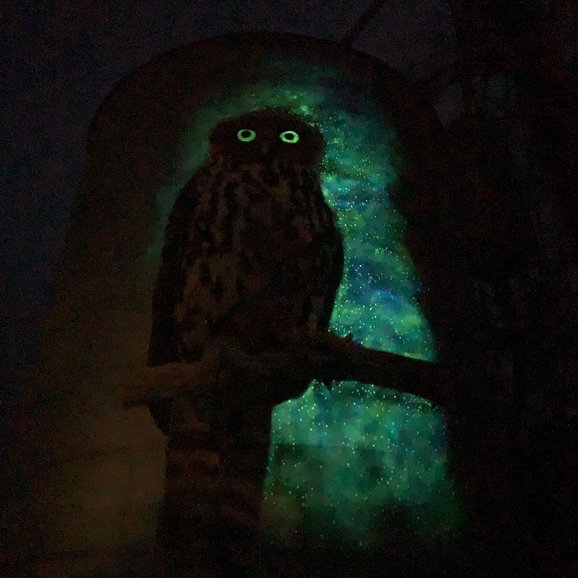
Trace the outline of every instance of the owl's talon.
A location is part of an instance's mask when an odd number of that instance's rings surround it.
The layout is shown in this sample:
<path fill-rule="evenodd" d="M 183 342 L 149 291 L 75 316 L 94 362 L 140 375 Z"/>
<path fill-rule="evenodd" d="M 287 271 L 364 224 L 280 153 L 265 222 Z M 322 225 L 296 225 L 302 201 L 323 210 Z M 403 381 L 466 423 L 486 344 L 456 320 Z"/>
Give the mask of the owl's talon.
<path fill-rule="evenodd" d="M 353 339 L 353 334 L 351 333 L 343 337 L 331 332 L 325 333 L 318 333 L 311 339 L 311 345 L 313 349 L 320 353 L 326 353 L 336 355 L 345 355 L 351 347 L 356 345 L 356 343 Z"/>

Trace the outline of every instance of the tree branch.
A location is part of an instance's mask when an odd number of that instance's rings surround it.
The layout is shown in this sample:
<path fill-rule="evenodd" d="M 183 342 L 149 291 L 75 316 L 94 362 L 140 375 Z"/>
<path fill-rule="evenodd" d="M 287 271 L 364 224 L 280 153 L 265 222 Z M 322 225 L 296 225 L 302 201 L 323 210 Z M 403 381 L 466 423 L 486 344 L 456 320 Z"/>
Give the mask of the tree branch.
<path fill-rule="evenodd" d="M 350 46 L 352 46 L 368 24 L 383 7 L 386 1 L 387 0 L 374 0 L 364 11 L 355 23 L 354 23 L 341 40 L 341 43 Z"/>
<path fill-rule="evenodd" d="M 209 375 L 203 363 L 199 361 L 190 363 L 171 363 L 154 367 L 146 367 L 140 371 L 124 386 L 123 395 L 123 406 L 127 409 L 148 404 L 153 401 L 183 396 L 187 392 L 201 394 L 209 389 L 215 381 L 215 375 Z"/>
<path fill-rule="evenodd" d="M 331 333 L 317 335 L 309 342 L 301 343 L 281 352 L 265 353 L 252 356 L 232 347 L 216 347 L 198 362 L 169 364 L 146 368 L 125 386 L 123 406 L 127 408 L 148 404 L 153 401 L 187 395 L 197 396 L 207 394 L 214 388 L 224 388 L 228 384 L 240 381 L 244 383 L 259 382 L 259 389 L 249 393 L 236 391 L 240 396 L 257 395 L 260 401 L 274 405 L 288 399 L 299 396 L 313 379 L 320 379 L 327 383 L 331 381 L 355 381 L 372 384 L 379 387 L 391 388 L 428 399 L 441 406 L 447 406 L 453 402 L 449 370 L 440 365 L 365 347 Z"/>

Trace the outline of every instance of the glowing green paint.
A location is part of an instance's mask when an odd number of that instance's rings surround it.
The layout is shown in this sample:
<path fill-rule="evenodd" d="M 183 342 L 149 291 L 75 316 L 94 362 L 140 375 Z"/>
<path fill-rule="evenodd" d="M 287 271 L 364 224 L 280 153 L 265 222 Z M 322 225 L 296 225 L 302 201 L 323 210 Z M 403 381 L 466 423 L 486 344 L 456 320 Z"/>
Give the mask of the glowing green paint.
<path fill-rule="evenodd" d="M 404 393 L 346 381 L 327 391 L 322 384 L 314 383 L 301 398 L 283 403 L 274 410 L 272 441 L 264 507 L 267 530 L 279 541 L 291 540 L 292 533 L 304 531 L 317 541 L 334 540 L 353 547 L 370 546 L 405 531 L 425 537 L 452 534 L 459 527 L 459 511 L 447 470 L 447 450 L 443 415 L 424 400 Z M 165 222 L 177 192 L 206 156 L 208 131 L 221 119 L 265 107 L 287 106 L 318 123 L 328 145 L 323 170 L 323 189 L 329 203 L 336 210 L 345 241 L 345 272 L 332 319 L 332 329 L 341 335 L 350 333 L 364 345 L 419 359 L 435 360 L 436 354 L 432 334 L 416 300 L 420 287 L 415 268 L 402 240 L 405 221 L 388 200 L 401 160 L 391 125 L 373 102 L 363 81 L 342 83 L 338 71 L 288 61 L 269 64 L 281 70 L 281 82 L 241 87 L 205 109 L 182 141 L 183 173 L 175 177 L 172 190 L 162 195 L 160 224 Z M 159 228 L 154 253 L 159 255 L 163 230 Z"/>

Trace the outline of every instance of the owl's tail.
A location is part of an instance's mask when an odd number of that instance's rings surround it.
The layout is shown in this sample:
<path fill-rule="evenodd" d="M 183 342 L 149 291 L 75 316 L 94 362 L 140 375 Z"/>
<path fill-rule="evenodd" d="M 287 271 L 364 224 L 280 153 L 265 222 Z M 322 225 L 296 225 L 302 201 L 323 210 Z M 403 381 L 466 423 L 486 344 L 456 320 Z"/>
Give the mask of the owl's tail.
<path fill-rule="evenodd" d="M 199 431 L 192 428 L 169 435 L 166 458 L 166 485 L 164 509 L 160 527 L 160 538 L 177 568 L 193 570 L 200 576 L 266 576 L 261 555 L 261 506 L 269 452 L 270 418 L 257 424 L 245 417 L 235 435 L 228 431 L 214 429 L 210 431 Z"/>

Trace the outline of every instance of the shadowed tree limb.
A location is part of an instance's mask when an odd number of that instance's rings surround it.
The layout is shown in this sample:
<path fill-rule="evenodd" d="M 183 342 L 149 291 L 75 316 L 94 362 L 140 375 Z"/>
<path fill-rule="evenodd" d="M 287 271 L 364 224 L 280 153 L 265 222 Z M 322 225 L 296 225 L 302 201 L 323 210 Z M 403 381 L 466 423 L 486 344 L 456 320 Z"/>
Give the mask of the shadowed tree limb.
<path fill-rule="evenodd" d="M 171 363 L 161 366 L 145 368 L 125 387 L 123 405 L 127 409 L 163 399 L 207 394 L 215 388 L 223 388 L 234 382 L 259 382 L 259 389 L 238 388 L 232 393 L 237 394 L 252 402 L 251 397 L 258 396 L 260 402 L 272 405 L 301 395 L 312 379 L 319 379 L 327 383 L 333 381 L 355 381 L 398 390 L 427 399 L 443 407 L 453 404 L 450 370 L 441 365 L 364 347 L 348 339 L 329 333 L 316 335 L 311 341 L 300 341 L 282 351 L 249 355 L 234 347 L 218 344 L 207 350 L 201 361 L 187 363 Z"/>
<path fill-rule="evenodd" d="M 351 47 L 369 23 L 383 7 L 387 0 L 374 0 L 364 11 L 343 37 L 340 42 Z"/>

